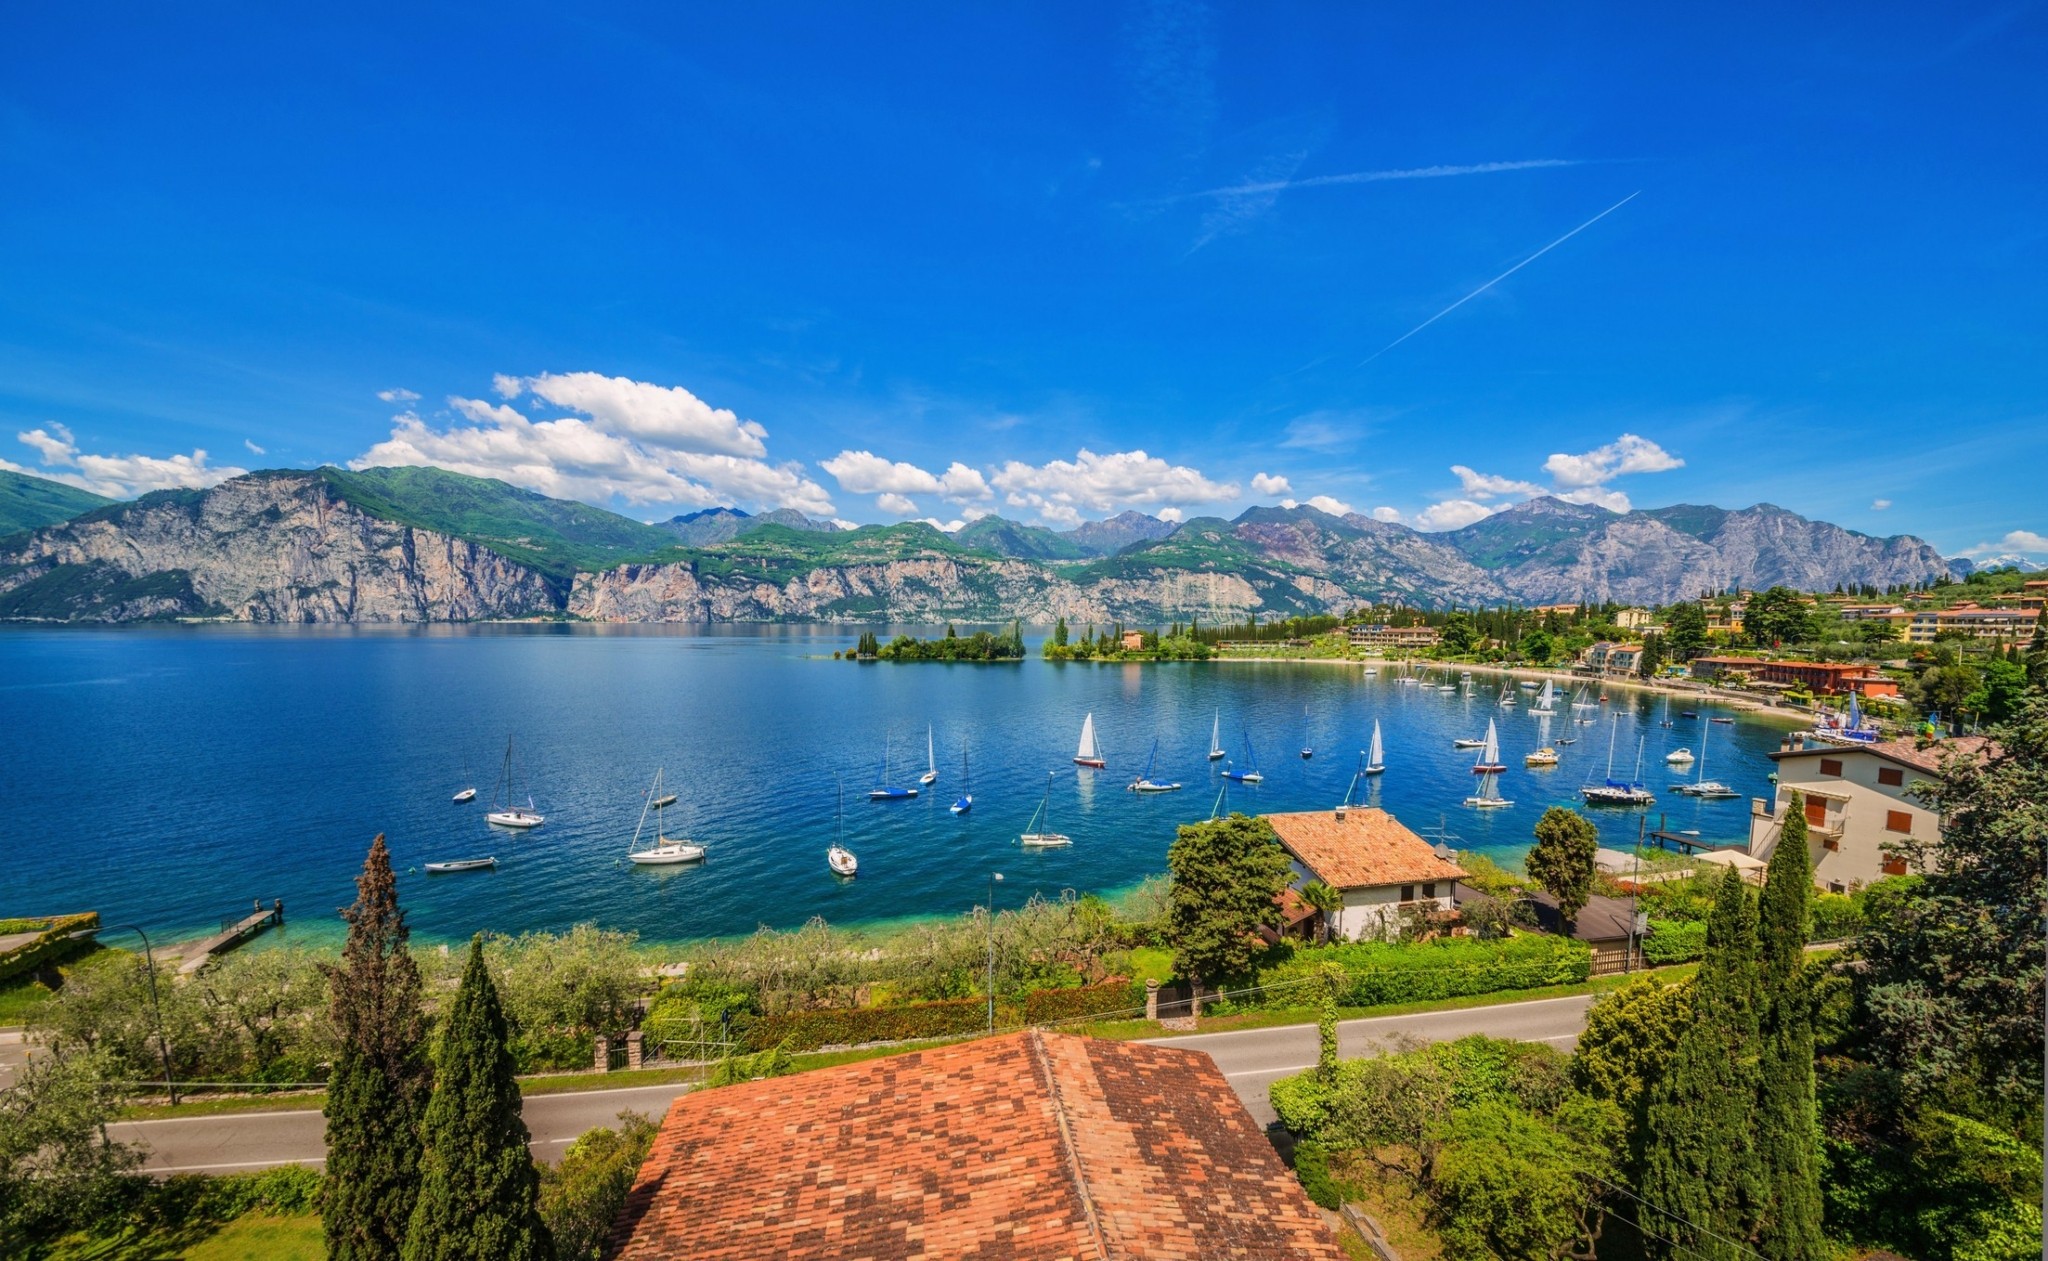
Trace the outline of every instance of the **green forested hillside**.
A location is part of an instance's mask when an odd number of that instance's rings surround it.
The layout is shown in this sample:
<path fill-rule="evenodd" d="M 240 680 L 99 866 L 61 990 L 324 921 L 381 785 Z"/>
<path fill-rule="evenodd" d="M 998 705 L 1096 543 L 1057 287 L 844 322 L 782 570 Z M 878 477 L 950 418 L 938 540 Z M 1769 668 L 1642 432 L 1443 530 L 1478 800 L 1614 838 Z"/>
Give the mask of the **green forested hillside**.
<path fill-rule="evenodd" d="M 110 499 L 57 482 L 24 474 L 0 470 L 0 535 L 51 525 L 114 502 Z"/>

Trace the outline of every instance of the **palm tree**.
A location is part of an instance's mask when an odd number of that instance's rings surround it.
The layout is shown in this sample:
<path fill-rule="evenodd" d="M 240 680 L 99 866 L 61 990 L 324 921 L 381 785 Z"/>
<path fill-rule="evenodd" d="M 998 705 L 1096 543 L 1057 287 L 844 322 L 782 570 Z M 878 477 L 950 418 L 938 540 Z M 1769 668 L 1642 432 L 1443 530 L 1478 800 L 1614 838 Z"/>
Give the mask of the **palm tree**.
<path fill-rule="evenodd" d="M 1304 902 L 1319 913 L 1318 932 L 1318 944 L 1327 943 L 1330 933 L 1330 916 L 1342 908 L 1343 900 L 1341 891 L 1317 878 L 1302 883 L 1297 892 Z"/>

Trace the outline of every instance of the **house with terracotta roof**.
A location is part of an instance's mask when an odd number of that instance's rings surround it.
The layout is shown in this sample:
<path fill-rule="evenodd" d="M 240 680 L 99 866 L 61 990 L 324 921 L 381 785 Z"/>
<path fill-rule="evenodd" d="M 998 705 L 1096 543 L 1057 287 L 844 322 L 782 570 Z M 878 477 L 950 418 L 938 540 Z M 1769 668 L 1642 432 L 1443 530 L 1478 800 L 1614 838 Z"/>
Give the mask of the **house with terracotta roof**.
<path fill-rule="evenodd" d="M 1405 910 L 1455 910 L 1453 884 L 1467 873 L 1387 812 L 1378 808 L 1340 807 L 1334 810 L 1263 815 L 1293 860 L 1297 880 L 1318 879 L 1341 891 L 1344 906 L 1333 916 L 1332 939 L 1381 940 L 1397 934 Z"/>
<path fill-rule="evenodd" d="M 626 1261 L 908 1261 L 915 1258 L 1001 1258 L 1005 1261 L 1284 1261 L 1342 1261 L 1344 1252 L 1291 1173 L 1206 1053 L 1036 1030 L 683 1095 L 673 1102 L 613 1231 L 607 1255 Z"/>
<path fill-rule="evenodd" d="M 1778 777 L 1773 798 L 1752 798 L 1748 852 L 1766 862 L 1777 846 L 1794 791 L 1799 792 L 1808 829 L 1808 844 L 1815 886 L 1834 892 L 1847 892 L 1887 875 L 1907 874 L 1907 864 L 1884 853 L 1886 845 L 1910 839 L 1933 840 L 1939 829 L 1939 815 L 1911 793 L 1915 782 L 1934 779 L 1942 759 L 1955 753 L 1980 756 L 1986 743 L 1980 736 L 1926 743 L 1907 738 L 1868 744 L 1842 745 L 1809 740 L 1796 734 L 1770 755 Z"/>

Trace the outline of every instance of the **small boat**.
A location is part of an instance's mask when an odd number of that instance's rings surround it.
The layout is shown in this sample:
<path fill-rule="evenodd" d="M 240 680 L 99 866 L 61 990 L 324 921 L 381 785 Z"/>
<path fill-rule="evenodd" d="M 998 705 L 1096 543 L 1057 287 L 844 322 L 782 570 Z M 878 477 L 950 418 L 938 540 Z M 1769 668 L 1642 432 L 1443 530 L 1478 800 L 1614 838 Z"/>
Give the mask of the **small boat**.
<path fill-rule="evenodd" d="M 1694 755 L 1689 748 L 1682 747 L 1669 753 L 1664 757 L 1667 764 L 1677 765 L 1690 764 L 1695 760 Z"/>
<path fill-rule="evenodd" d="M 1525 755 L 1525 764 L 1534 767 L 1545 767 L 1558 765 L 1560 757 L 1555 748 L 1546 746 Z"/>
<path fill-rule="evenodd" d="M 1490 775 L 1502 772 L 1507 768 L 1499 760 L 1498 738 L 1496 724 L 1490 719 L 1487 734 L 1480 753 L 1472 769 L 1475 774 Z"/>
<path fill-rule="evenodd" d="M 1127 786 L 1129 790 L 1141 793 L 1159 793 L 1179 790 L 1184 786 L 1177 782 L 1166 782 L 1153 779 L 1152 775 L 1159 742 L 1155 738 L 1144 775 Z"/>
<path fill-rule="evenodd" d="M 1731 717 L 1725 717 L 1717 716 L 1710 719 L 1710 723 L 1725 725 L 1733 725 L 1736 720 Z"/>
<path fill-rule="evenodd" d="M 1682 710 L 1678 716 L 1688 719 L 1697 719 L 1698 715 L 1697 711 L 1689 710 Z"/>
<path fill-rule="evenodd" d="M 928 769 L 920 778 L 919 782 L 923 785 L 929 785 L 935 782 L 938 777 L 935 760 L 935 751 L 932 728 L 928 723 L 927 741 L 928 747 Z"/>
<path fill-rule="evenodd" d="M 663 771 L 658 767 L 627 855 L 630 862 L 643 866 L 661 866 L 700 861 L 705 857 L 705 847 L 688 840 L 677 840 L 665 836 L 662 815 L 663 810 L 677 799 L 676 794 L 663 792 Z M 655 819 L 651 844 L 645 849 L 639 843 L 647 825 L 647 816 L 651 810 Z"/>
<path fill-rule="evenodd" d="M 1222 774 L 1224 778 L 1235 782 L 1255 784 L 1263 782 L 1263 775 L 1257 770 L 1254 752 L 1247 729 L 1242 733 L 1249 770 L 1242 771 L 1235 770 L 1233 763 L 1227 762 Z"/>
<path fill-rule="evenodd" d="M 919 789 L 888 785 L 888 743 L 885 738 L 885 751 L 875 787 L 868 792 L 867 796 L 869 801 L 884 801 L 907 800 L 918 796 Z"/>
<path fill-rule="evenodd" d="M 1452 742 L 1453 750 L 1462 750 L 1483 748 L 1485 743 L 1484 738 L 1455 738 Z"/>
<path fill-rule="evenodd" d="M 858 871 L 858 863 L 856 855 L 844 846 L 844 790 L 842 780 L 838 789 L 836 813 L 837 841 L 827 849 L 828 868 L 837 876 L 848 878 L 856 876 Z"/>
<path fill-rule="evenodd" d="M 1212 736 L 1210 748 L 1207 755 L 1209 762 L 1223 759 L 1227 754 L 1220 744 L 1220 711 L 1217 711 L 1212 721 Z"/>
<path fill-rule="evenodd" d="M 1031 848 L 1052 848 L 1069 846 L 1073 843 L 1070 836 L 1051 830 L 1049 812 L 1050 791 L 1054 776 L 1049 772 L 1046 790 L 1041 802 L 1024 831 L 1019 836 L 1020 845 Z"/>
<path fill-rule="evenodd" d="M 424 863 L 423 870 L 429 874 L 447 874 L 494 868 L 497 860 L 493 855 L 485 857 Z"/>
<path fill-rule="evenodd" d="M 1091 712 L 1085 716 L 1077 751 L 1072 760 L 1075 765 L 1098 769 L 1106 767 L 1106 760 L 1101 756 Z"/>
<path fill-rule="evenodd" d="M 1540 685 L 1534 680 L 1522 680 L 1517 683 L 1518 689 L 1535 691 Z"/>
<path fill-rule="evenodd" d="M 1718 781 L 1709 781 L 1704 778 L 1706 763 L 1707 746 L 1703 738 L 1701 752 L 1695 781 L 1674 786 L 1674 792 L 1702 799 L 1725 799 L 1740 796 L 1734 789 Z"/>
<path fill-rule="evenodd" d="M 467 787 L 453 795 L 452 802 L 458 804 L 472 802 L 477 796 L 477 790 L 473 787 Z"/>
<path fill-rule="evenodd" d="M 1536 705 L 1531 712 L 1536 714 L 1547 715 L 1553 713 L 1556 697 L 1553 680 L 1544 680 Z"/>
<path fill-rule="evenodd" d="M 1382 738 L 1379 720 L 1375 719 L 1370 745 L 1365 758 L 1361 773 L 1368 776 L 1379 775 L 1385 771 Z"/>
<path fill-rule="evenodd" d="M 962 794 L 949 808 L 952 814 L 959 815 L 969 812 L 973 805 L 967 748 L 963 743 L 962 756 Z"/>
<path fill-rule="evenodd" d="M 509 735 L 498 792 L 493 792 L 497 802 L 485 818 L 489 824 L 524 830 L 539 826 L 545 819 L 534 807 L 530 797 L 526 809 L 503 804 L 512 793 L 513 742 Z"/>
<path fill-rule="evenodd" d="M 1568 746 L 1577 742 L 1577 737 L 1562 737 L 1554 742 L 1560 746 Z"/>
<path fill-rule="evenodd" d="M 1580 791 L 1584 800 L 1591 805 L 1646 806 L 1655 800 L 1655 795 L 1638 780 L 1618 781 L 1612 775 L 1615 735 L 1618 730 L 1619 715 L 1611 726 L 1609 755 L 1605 780 L 1600 785 L 1584 784 Z M 1642 746 L 1639 739 L 1637 770 L 1639 776 Z"/>
<path fill-rule="evenodd" d="M 1514 708 L 1518 702 L 1513 692 L 1503 688 L 1496 707 L 1503 708 Z"/>

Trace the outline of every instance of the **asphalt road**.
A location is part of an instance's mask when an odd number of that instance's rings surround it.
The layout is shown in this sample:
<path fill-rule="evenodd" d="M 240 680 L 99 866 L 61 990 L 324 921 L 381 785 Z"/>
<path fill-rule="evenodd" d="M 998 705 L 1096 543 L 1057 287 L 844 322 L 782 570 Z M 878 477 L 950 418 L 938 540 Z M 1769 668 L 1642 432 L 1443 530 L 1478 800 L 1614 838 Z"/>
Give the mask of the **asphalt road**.
<path fill-rule="evenodd" d="M 324 1120 L 319 1111 L 282 1111 L 124 1122 L 111 1126 L 115 1139 L 147 1147 L 146 1171 L 221 1173 L 290 1164 L 316 1165 L 322 1161 Z M 1540 1042 L 1568 1050 L 1582 1028 L 1590 997 L 1578 996 L 1344 1022 L 1339 1029 L 1340 1053 L 1349 1058 L 1414 1043 L 1453 1039 L 1475 1033 Z M 1209 1052 L 1252 1115 L 1264 1126 L 1276 1121 L 1266 1096 L 1273 1080 L 1314 1065 L 1318 1036 L 1314 1024 L 1158 1039 L 1161 1044 Z M 658 1120 L 684 1086 L 669 1085 L 534 1096 L 525 1101 L 524 1113 L 537 1157 L 551 1161 L 584 1130 L 613 1123 L 619 1111 L 632 1110 Z"/>

